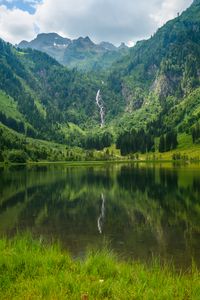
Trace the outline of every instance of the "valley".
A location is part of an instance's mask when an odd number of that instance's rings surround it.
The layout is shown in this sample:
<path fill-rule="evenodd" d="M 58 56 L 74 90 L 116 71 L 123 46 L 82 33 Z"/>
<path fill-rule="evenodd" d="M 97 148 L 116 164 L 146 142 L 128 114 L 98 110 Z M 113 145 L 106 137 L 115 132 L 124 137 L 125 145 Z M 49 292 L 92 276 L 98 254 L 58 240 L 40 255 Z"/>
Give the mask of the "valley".
<path fill-rule="evenodd" d="M 72 40 L 64 38 L 56 34 L 40 34 L 31 42 L 24 41 L 15 47 L 0 39 L 0 128 L 1 142 L 0 159 L 5 162 L 16 160 L 18 155 L 23 157 L 22 161 L 99 160 L 133 159 L 138 160 L 148 157 L 155 157 L 166 160 L 198 160 L 200 147 L 200 126 L 199 122 L 200 112 L 200 41 L 200 5 L 199 1 L 194 1 L 192 5 L 178 17 L 168 22 L 155 33 L 150 39 L 138 42 L 134 47 L 130 48 L 123 46 L 117 48 L 110 43 L 94 44 L 89 37 Z M 109 59 L 109 65 L 105 69 L 104 60 L 95 52 L 103 49 L 109 57 L 113 53 L 124 53 Z M 70 48 L 69 60 L 64 63 L 59 57 L 60 48 Z M 99 64 L 103 63 L 100 68 L 91 68 L 89 47 Z M 83 55 L 82 60 L 85 65 L 85 69 L 75 57 L 79 50 Z M 16 158 L 10 159 L 13 153 Z"/>
<path fill-rule="evenodd" d="M 67 1 L 61 0 L 0 0 L 0 299 L 20 299 L 132 300 L 200 300 L 200 76 L 200 0 L 148 0 Z"/>

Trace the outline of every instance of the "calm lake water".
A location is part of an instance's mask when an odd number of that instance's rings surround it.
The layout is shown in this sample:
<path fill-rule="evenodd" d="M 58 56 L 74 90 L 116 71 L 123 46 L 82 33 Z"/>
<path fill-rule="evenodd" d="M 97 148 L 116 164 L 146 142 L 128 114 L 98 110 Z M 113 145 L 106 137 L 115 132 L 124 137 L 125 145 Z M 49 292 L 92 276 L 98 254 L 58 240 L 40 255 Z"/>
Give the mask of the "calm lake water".
<path fill-rule="evenodd" d="M 63 165 L 37 166 L 31 167 L 16 167 L 0 169 L 0 235 L 12 236 L 17 232 L 31 231 L 36 237 L 41 236 L 48 241 L 59 240 L 62 246 L 70 251 L 75 257 L 84 255 L 85 251 L 91 247 L 100 248 L 107 245 L 125 259 L 137 259 L 148 262 L 155 256 L 174 263 L 176 267 L 185 269 L 191 266 L 192 258 L 200 268 L 200 169 L 199 165 L 174 167 L 171 165 L 115 164 L 113 165 L 71 167 Z"/>

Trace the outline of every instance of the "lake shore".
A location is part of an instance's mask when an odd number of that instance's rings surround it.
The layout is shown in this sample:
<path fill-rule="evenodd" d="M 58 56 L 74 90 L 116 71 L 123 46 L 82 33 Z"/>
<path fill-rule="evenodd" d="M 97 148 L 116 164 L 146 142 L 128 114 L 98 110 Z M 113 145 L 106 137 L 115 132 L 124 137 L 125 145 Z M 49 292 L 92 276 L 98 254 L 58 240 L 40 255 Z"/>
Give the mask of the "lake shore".
<path fill-rule="evenodd" d="M 168 163 L 176 165 L 195 165 L 200 163 L 200 160 L 196 161 L 186 161 L 182 160 L 176 161 L 171 159 L 155 160 L 147 160 L 143 159 L 139 160 L 125 159 L 124 160 L 120 159 L 121 160 L 104 160 L 78 161 L 29 161 L 25 163 L 0 162 L 0 167 L 7 166 L 27 166 L 48 165 L 56 165 L 77 166 L 89 166 L 110 164 L 139 164 L 143 163 L 148 164 L 166 164 Z"/>
<path fill-rule="evenodd" d="M 89 251 L 84 259 L 74 259 L 59 247 L 58 244 L 50 245 L 45 244 L 42 240 L 35 240 L 29 234 L 24 236 L 18 236 L 10 240 L 4 238 L 0 238 L 0 299 L 91 299 L 194 299 L 199 299 L 200 295 L 200 272 L 194 267 L 186 273 L 178 273 L 174 270 L 173 266 L 160 264 L 159 262 L 154 262 L 149 266 L 136 262 L 126 263 L 122 261 L 108 250 L 104 250 L 97 252 L 93 251 Z"/>

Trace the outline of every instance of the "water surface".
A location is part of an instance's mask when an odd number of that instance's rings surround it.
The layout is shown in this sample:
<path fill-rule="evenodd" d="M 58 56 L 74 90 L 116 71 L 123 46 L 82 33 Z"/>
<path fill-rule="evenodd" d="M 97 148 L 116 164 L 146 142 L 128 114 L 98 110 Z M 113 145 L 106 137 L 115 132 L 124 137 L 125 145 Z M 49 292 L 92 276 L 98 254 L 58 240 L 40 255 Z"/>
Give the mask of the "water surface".
<path fill-rule="evenodd" d="M 174 263 L 176 267 L 185 269 L 191 266 L 193 259 L 199 267 L 200 264 L 200 166 L 180 166 L 162 165 L 128 164 L 124 165 L 116 164 L 112 165 L 71 167 L 64 165 L 57 165 L 26 167 L 16 167 L 0 169 L 0 235 L 12 236 L 18 232 L 30 231 L 36 236 L 42 236 L 49 241 L 53 240 L 59 240 L 62 246 L 68 250 L 75 256 L 83 256 L 88 247 L 102 247 L 106 244 L 125 259 L 137 259 L 148 262 L 155 256 Z"/>

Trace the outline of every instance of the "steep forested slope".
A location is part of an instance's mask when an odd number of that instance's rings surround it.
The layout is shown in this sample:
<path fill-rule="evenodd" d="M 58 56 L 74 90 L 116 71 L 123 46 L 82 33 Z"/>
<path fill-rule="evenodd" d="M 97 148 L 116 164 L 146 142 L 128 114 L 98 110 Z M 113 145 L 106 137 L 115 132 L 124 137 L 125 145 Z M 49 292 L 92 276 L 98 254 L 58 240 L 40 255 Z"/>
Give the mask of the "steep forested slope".
<path fill-rule="evenodd" d="M 149 122 L 158 121 L 154 126 L 162 130 L 167 131 L 172 127 L 177 126 L 182 130 L 185 123 L 185 114 L 190 115 L 191 111 L 188 110 L 186 98 L 192 93 L 190 99 L 196 106 L 196 97 L 198 97 L 198 89 L 195 94 L 193 91 L 200 86 L 200 2 L 196 0 L 189 9 L 188 9 L 180 16 L 169 22 L 156 32 L 149 40 L 138 42 L 136 46 L 131 49 L 130 54 L 116 64 L 114 69 L 111 73 L 109 79 L 110 85 L 112 89 L 121 94 L 126 101 L 126 107 L 127 115 L 125 116 L 123 124 L 129 123 L 130 126 L 145 127 Z M 172 120 L 170 117 L 172 113 L 176 117 Z M 188 131 L 193 123 L 188 124 Z"/>
<path fill-rule="evenodd" d="M 172 150 L 178 146 L 178 141 L 184 141 L 187 134 L 189 141 L 198 144 L 200 139 L 200 126 L 199 122 L 200 114 L 200 1 L 196 0 L 185 12 L 159 29 L 149 40 L 138 42 L 136 46 L 129 50 L 128 55 L 114 64 L 109 72 L 96 72 L 88 74 L 68 69 L 46 54 L 35 50 L 16 48 L 0 40 L 0 121 L 8 127 L 26 136 L 57 142 L 72 146 L 79 146 L 90 150 L 95 149 L 99 150 L 115 142 L 122 154 L 157 151 L 163 152 Z M 100 128 L 99 106 L 96 102 L 96 93 L 100 89 L 103 100 L 104 114 L 106 127 Z M 111 47 L 107 43 L 104 47 Z"/>
<path fill-rule="evenodd" d="M 120 111 L 120 102 L 112 91 L 107 89 L 107 84 L 102 82 L 102 78 L 99 79 L 94 76 L 79 73 L 75 70 L 71 71 L 60 65 L 53 59 L 44 53 L 29 49 L 24 51 L 15 48 L 1 40 L 0 43 L 0 76 L 1 80 L 0 85 L 0 89 L 6 96 L 10 97 L 14 100 L 16 105 L 15 109 L 24 116 L 24 122 L 30 125 L 24 124 L 24 130 L 28 135 L 62 142 L 64 139 L 61 129 L 69 127 L 69 121 L 82 127 L 91 127 L 99 124 L 99 112 L 95 101 L 97 90 L 101 87 L 104 98 L 107 120 L 111 119 L 113 115 L 117 115 Z M 119 104 L 113 106 L 114 102 Z"/>

